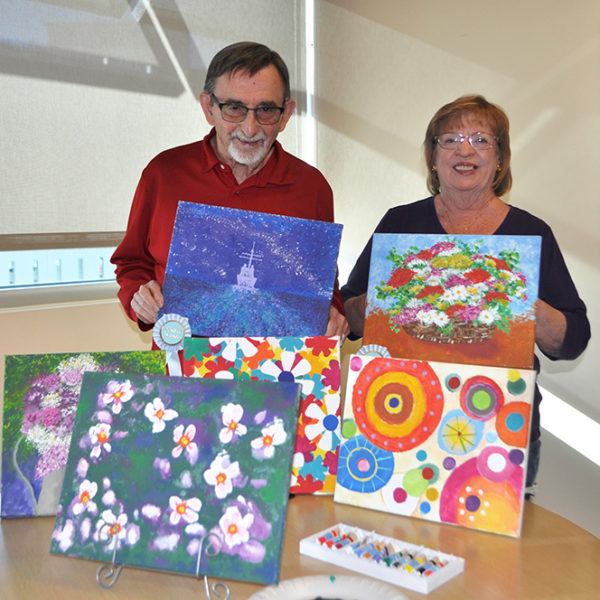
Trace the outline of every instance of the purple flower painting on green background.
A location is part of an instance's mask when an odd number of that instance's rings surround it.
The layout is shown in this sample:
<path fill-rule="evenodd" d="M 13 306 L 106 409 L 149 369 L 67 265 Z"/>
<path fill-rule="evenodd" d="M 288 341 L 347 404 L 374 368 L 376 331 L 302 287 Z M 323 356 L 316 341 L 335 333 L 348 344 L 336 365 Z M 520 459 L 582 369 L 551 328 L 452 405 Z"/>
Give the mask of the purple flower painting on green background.
<path fill-rule="evenodd" d="M 263 583 L 274 583 L 278 578 L 300 394 L 299 384 L 208 380 L 147 375 L 123 375 L 90 372 L 84 378 L 51 547 L 51 552 L 110 562 L 114 554 L 118 564 Z M 209 543 L 213 556 L 199 553 Z M 233 415 L 224 426 L 223 414 Z"/>

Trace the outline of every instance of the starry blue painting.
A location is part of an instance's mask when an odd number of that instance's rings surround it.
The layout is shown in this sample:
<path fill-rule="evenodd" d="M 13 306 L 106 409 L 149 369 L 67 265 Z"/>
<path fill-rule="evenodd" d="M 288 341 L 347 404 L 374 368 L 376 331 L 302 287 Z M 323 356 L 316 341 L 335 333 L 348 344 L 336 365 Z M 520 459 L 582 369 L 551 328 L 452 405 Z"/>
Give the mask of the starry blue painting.
<path fill-rule="evenodd" d="M 193 335 L 234 337 L 255 336 L 316 336 L 325 333 L 334 283 L 342 226 L 337 224 L 185 202 L 179 202 L 169 255 L 163 291 L 165 302 L 161 314 L 175 313 L 188 318 Z"/>

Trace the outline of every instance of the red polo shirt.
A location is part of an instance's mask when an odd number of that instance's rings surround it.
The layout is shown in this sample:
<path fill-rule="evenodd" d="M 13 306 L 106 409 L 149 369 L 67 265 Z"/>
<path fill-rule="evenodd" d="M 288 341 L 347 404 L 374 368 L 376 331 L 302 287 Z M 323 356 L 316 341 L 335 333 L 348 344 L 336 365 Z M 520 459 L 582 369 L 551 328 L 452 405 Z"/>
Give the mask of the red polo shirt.
<path fill-rule="evenodd" d="M 153 279 L 163 283 L 177 206 L 180 200 L 295 217 L 333 222 L 333 196 L 330 186 L 318 170 L 288 153 L 276 141 L 271 157 L 260 171 L 239 185 L 229 166 L 220 162 L 210 142 L 215 133 L 213 129 L 203 140 L 164 151 L 153 159 L 144 170 L 134 196 L 125 237 L 112 256 L 111 262 L 115 264 L 117 281 L 120 287 L 119 298 L 130 318 L 138 320 L 130 305 L 133 296 L 141 285 Z M 333 298 L 333 305 L 343 314 L 343 305 L 337 286 Z M 141 329 L 146 330 L 152 327 L 138 321 Z"/>

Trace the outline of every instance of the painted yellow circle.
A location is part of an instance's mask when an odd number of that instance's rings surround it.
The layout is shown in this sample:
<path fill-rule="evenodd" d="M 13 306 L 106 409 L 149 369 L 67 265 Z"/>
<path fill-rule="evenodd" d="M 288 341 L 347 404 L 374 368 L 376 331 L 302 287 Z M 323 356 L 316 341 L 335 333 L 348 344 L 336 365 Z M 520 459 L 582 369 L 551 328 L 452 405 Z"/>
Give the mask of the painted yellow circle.
<path fill-rule="evenodd" d="M 439 491 L 435 488 L 431 487 L 427 489 L 425 494 L 428 500 L 433 501 L 437 500 L 439 496 Z"/>
<path fill-rule="evenodd" d="M 507 374 L 509 382 L 515 382 L 520 380 L 521 379 L 521 375 L 519 371 L 515 369 L 509 369 Z"/>
<path fill-rule="evenodd" d="M 384 404 L 387 411 L 391 414 L 396 414 L 401 412 L 403 408 L 404 402 L 401 397 L 397 394 L 389 394 L 385 397 Z M 394 399 L 398 401 L 398 405 L 394 407 L 389 403 Z"/>
<path fill-rule="evenodd" d="M 375 379 L 368 389 L 364 404 L 367 418 L 377 432 L 391 438 L 408 436 L 421 422 L 426 412 L 426 399 L 421 382 L 415 376 L 402 372 L 394 371 L 383 374 Z M 393 383 L 398 383 L 407 387 L 413 397 L 413 405 L 411 413 L 403 423 L 394 425 L 384 422 L 376 410 L 375 401 L 378 393 L 384 386 Z"/>

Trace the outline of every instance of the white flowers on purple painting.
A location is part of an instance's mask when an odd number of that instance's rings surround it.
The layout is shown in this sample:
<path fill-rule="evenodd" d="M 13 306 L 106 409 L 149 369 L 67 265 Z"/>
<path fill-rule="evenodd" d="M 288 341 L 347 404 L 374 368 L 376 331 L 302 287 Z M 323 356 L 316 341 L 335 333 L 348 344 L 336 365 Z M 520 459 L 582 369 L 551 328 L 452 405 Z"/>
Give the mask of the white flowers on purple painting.
<path fill-rule="evenodd" d="M 238 461 L 232 462 L 227 452 L 223 451 L 215 457 L 210 466 L 203 474 L 205 481 L 210 485 L 214 486 L 215 494 L 217 498 L 222 499 L 229 495 L 233 489 L 233 480 L 241 474 Z"/>
<path fill-rule="evenodd" d="M 237 555 L 244 561 L 252 563 L 261 563 L 265 556 L 266 548 L 262 542 L 270 536 L 272 527 L 270 523 L 264 519 L 260 511 L 254 502 L 239 495 L 225 510 L 216 527 L 211 531 L 221 542 L 220 552 L 233 556 Z"/>
<path fill-rule="evenodd" d="M 128 526 L 128 516 L 124 513 L 116 515 L 110 510 L 106 510 L 102 512 L 101 517 L 96 524 L 96 537 L 111 550 L 120 546 L 122 542 L 131 545 L 135 544 L 139 538 L 139 527 L 135 525 Z"/>
<path fill-rule="evenodd" d="M 283 422 L 279 418 L 275 418 L 272 423 L 265 427 L 261 431 L 262 436 L 251 441 L 252 452 L 254 457 L 260 459 L 266 458 L 269 459 L 273 457 L 275 453 L 275 446 L 283 444 L 287 438 L 287 434 L 283 426 Z"/>
<path fill-rule="evenodd" d="M 248 541 L 250 537 L 249 530 L 254 521 L 254 514 L 248 513 L 242 516 L 237 506 L 229 506 L 219 521 L 219 526 L 224 536 L 226 544 L 231 548 Z"/>
<path fill-rule="evenodd" d="M 177 445 L 173 448 L 172 453 L 173 458 L 178 458 L 184 451 L 186 459 L 193 465 L 196 463 L 198 456 L 198 446 L 193 440 L 196 434 L 196 428 L 192 423 L 184 429 L 184 425 L 178 425 L 173 432 L 173 440 Z"/>
<path fill-rule="evenodd" d="M 198 521 L 199 516 L 198 514 L 202 507 L 202 503 L 200 499 L 195 497 L 187 499 L 183 499 L 177 496 L 170 496 L 169 501 L 170 515 L 169 520 L 172 525 L 178 525 L 182 519 L 186 523 L 193 523 Z"/>
<path fill-rule="evenodd" d="M 245 435 L 247 431 L 247 427 L 240 422 L 244 413 L 242 405 L 232 403 L 228 403 L 221 407 L 222 419 L 224 427 L 220 430 L 219 437 L 220 441 L 225 444 L 231 442 L 234 436 L 241 436 Z"/>
<path fill-rule="evenodd" d="M 104 392 L 99 395 L 100 403 L 106 406 L 112 405 L 112 412 L 118 415 L 121 411 L 123 403 L 129 401 L 134 395 L 135 391 L 130 381 L 127 380 L 123 382 L 115 381 L 108 382 Z"/>
<path fill-rule="evenodd" d="M 165 408 L 163 401 L 158 396 L 144 407 L 144 415 L 149 419 L 152 424 L 152 432 L 155 433 L 162 432 L 166 426 L 166 422 L 178 417 L 178 412 L 172 409 Z"/>
<path fill-rule="evenodd" d="M 96 514 L 97 510 L 97 505 L 93 500 L 98 490 L 98 486 L 96 482 L 91 482 L 86 479 L 79 485 L 79 490 L 72 507 L 72 511 L 75 516 L 79 515 L 86 511 L 92 514 Z"/>
<path fill-rule="evenodd" d="M 89 437 L 92 444 L 92 449 L 90 453 L 90 457 L 95 458 L 99 458 L 103 450 L 108 453 L 111 452 L 110 436 L 111 426 L 106 423 L 99 423 L 89 428 Z"/>

